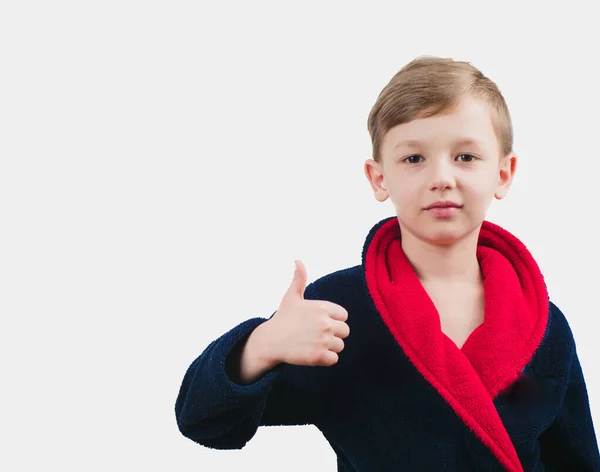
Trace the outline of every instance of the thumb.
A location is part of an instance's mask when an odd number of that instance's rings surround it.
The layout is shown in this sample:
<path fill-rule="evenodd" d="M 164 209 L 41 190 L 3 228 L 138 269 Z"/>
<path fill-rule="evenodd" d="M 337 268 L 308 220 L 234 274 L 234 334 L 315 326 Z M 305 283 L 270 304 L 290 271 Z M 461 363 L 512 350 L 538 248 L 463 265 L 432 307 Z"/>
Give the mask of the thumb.
<path fill-rule="evenodd" d="M 290 296 L 290 295 L 294 298 L 298 298 L 303 299 L 304 293 L 306 287 L 307 279 L 307 274 L 306 269 L 304 265 L 301 261 L 297 260 L 293 262 L 295 263 L 295 268 L 294 275 L 287 292 L 286 293 L 286 298 Z"/>

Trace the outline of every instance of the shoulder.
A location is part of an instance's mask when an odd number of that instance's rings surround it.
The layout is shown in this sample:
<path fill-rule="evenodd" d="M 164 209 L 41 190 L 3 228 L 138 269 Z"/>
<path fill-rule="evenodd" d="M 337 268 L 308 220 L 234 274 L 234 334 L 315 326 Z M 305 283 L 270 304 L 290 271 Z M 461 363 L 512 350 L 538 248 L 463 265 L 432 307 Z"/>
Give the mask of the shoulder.
<path fill-rule="evenodd" d="M 561 377 L 567 376 L 575 354 L 575 342 L 574 337 L 566 316 L 556 304 L 550 301 L 549 305 L 548 322 L 545 334 L 535 354 L 531 367 L 534 370 L 538 370 L 548 375 L 557 375 Z"/>
<path fill-rule="evenodd" d="M 558 306 L 554 302 L 550 301 L 549 304 L 549 313 L 548 326 L 546 336 L 551 336 L 557 341 L 559 341 L 571 350 L 575 348 L 575 342 L 573 334 L 567 318 Z"/>
<path fill-rule="evenodd" d="M 305 296 L 308 298 L 314 298 L 326 300 L 338 303 L 342 301 L 348 301 L 354 299 L 362 299 L 367 295 L 362 266 L 357 265 L 329 273 L 316 279 L 316 280 L 308 285 Z"/>
<path fill-rule="evenodd" d="M 354 266 L 332 272 L 318 278 L 313 282 L 307 286 L 304 297 L 307 299 L 311 299 L 328 301 L 343 307 L 356 318 L 357 315 L 360 319 L 370 319 L 375 309 L 373 302 L 368 290 L 364 276 L 362 264 Z"/>

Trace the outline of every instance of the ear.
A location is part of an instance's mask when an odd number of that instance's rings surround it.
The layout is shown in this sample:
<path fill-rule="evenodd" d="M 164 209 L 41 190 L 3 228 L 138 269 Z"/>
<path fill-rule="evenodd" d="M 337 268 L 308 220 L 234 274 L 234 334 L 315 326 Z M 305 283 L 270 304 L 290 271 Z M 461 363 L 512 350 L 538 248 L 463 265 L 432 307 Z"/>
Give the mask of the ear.
<path fill-rule="evenodd" d="M 380 202 L 384 202 L 388 198 L 389 194 L 384 181 L 383 166 L 373 159 L 368 159 L 365 161 L 364 170 L 365 174 L 374 192 L 375 198 Z"/>
<path fill-rule="evenodd" d="M 517 156 L 513 153 L 509 153 L 500 159 L 498 181 L 498 185 L 495 194 L 494 193 L 495 198 L 499 200 L 505 198 L 513 181 L 517 166 Z"/>

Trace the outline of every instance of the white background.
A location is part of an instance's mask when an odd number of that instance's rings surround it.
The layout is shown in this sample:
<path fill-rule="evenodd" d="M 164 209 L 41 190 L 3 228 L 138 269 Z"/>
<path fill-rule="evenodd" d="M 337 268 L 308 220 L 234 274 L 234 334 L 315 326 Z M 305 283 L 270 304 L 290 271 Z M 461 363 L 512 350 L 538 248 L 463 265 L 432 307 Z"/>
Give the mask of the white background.
<path fill-rule="evenodd" d="M 184 370 L 212 339 L 249 317 L 271 315 L 290 282 L 296 257 L 306 264 L 309 280 L 359 263 L 363 241 L 372 225 L 393 213 L 392 202 L 377 203 L 362 171 L 371 150 L 365 120 L 378 94 L 394 73 L 416 56 L 430 54 L 470 61 L 500 86 L 514 119 L 515 149 L 521 161 L 509 198 L 493 203 L 488 218 L 516 234 L 527 245 L 543 270 L 552 298 L 565 313 L 574 332 L 589 391 L 595 424 L 600 428 L 600 372 L 593 363 L 598 354 L 598 205 L 599 174 L 597 57 L 600 35 L 592 9 L 572 0 L 568 9 L 543 3 L 377 2 L 202 2 L 121 0 L 97 2 L 3 2 L 0 8 L 0 286 L 2 383 L 0 409 L 2 440 L 0 469 L 14 471 L 197 470 L 334 471 L 336 457 L 314 427 L 262 428 L 243 451 L 214 451 L 197 445 L 178 433 L 173 408 Z"/>

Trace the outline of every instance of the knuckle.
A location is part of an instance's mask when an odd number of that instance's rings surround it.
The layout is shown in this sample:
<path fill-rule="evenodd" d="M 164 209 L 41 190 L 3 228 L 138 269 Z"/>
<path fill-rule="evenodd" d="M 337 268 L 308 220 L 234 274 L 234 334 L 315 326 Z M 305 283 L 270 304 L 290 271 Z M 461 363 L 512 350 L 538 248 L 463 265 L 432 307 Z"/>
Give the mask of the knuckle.
<path fill-rule="evenodd" d="M 323 316 L 319 318 L 318 323 L 318 327 L 320 331 L 322 331 L 327 332 L 331 330 L 332 326 L 331 319 L 327 316 Z"/>
<path fill-rule="evenodd" d="M 317 307 L 320 313 L 325 314 L 329 313 L 328 312 L 328 305 L 327 303 L 323 301 L 319 301 L 317 305 Z"/>
<path fill-rule="evenodd" d="M 330 336 L 329 334 L 325 332 L 321 332 L 318 339 L 319 346 L 322 348 L 327 348 L 328 345 L 330 340 Z"/>
<path fill-rule="evenodd" d="M 322 363 L 324 357 L 324 353 L 323 349 L 319 348 L 315 348 L 312 352 L 309 358 L 311 364 L 318 364 Z"/>
<path fill-rule="evenodd" d="M 314 351 L 309 354 L 308 358 L 308 362 L 313 365 L 318 363 L 318 362 L 320 355 L 315 349 Z"/>

